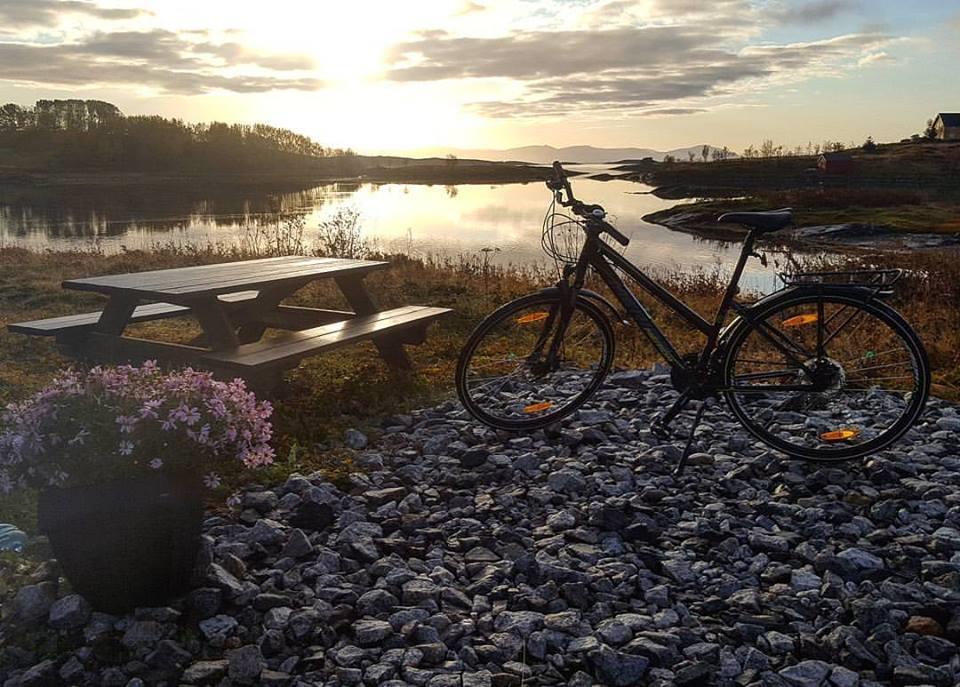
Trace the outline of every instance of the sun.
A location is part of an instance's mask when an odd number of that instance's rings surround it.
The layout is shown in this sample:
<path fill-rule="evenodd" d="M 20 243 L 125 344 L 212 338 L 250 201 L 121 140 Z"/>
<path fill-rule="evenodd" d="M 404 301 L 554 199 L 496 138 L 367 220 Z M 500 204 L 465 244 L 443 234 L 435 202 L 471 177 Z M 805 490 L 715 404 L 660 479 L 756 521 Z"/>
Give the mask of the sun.
<path fill-rule="evenodd" d="M 409 4 L 382 0 L 350 0 L 340 3 L 274 0 L 266 7 L 259 3 L 180 0 L 165 0 L 157 6 L 157 20 L 172 29 L 186 17 L 207 29 L 203 41 L 235 43 L 256 54 L 306 56 L 310 67 L 299 74 L 317 80 L 318 88 L 312 91 L 274 91 L 245 96 L 226 96 L 242 106 L 232 111 L 236 119 L 264 121 L 308 134 L 326 146 L 356 149 L 360 152 L 397 151 L 410 152 L 427 146 L 464 144 L 481 120 L 462 107 L 477 95 L 475 86 L 466 98 L 461 84 L 450 82 L 396 82 L 389 79 L 390 54 L 397 44 L 416 38 L 421 30 L 448 24 L 464 6 L 462 0 L 426 0 Z M 257 71 L 257 67 L 237 67 Z"/>

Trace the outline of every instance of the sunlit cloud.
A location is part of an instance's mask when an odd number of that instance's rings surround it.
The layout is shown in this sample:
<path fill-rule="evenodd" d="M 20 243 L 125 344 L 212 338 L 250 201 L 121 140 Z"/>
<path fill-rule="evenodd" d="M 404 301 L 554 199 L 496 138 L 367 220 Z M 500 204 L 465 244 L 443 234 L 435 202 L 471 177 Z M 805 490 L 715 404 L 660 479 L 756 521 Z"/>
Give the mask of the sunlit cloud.
<path fill-rule="evenodd" d="M 118 20 L 131 19 L 150 14 L 149 10 L 137 8 L 115 8 L 101 7 L 97 3 L 80 0 L 0 0 L 0 26 L 7 30 L 14 28 L 56 26 L 65 15 L 77 15 L 90 17 L 102 20 Z"/>
<path fill-rule="evenodd" d="M 887 63 L 894 63 L 898 60 L 884 51 L 878 51 L 880 52 L 869 53 L 860 58 L 858 62 L 858 66 L 862 67 L 876 64 Z"/>
<path fill-rule="evenodd" d="M 252 93 L 283 89 L 313 90 L 323 84 L 312 72 L 313 62 L 310 55 L 256 50 L 240 42 L 217 39 L 210 30 L 143 28 L 143 22 L 155 18 L 154 13 L 144 8 L 113 8 L 78 0 L 0 0 L 0 16 L 7 39 L 0 38 L 0 80 L 16 83 L 90 89 L 106 86 L 130 86 L 159 93 L 191 95 L 218 91 Z M 20 33 L 10 36 L 10 28 L 19 29 Z"/>
<path fill-rule="evenodd" d="M 613 29 L 602 31 L 529 32 L 488 39 L 452 37 L 446 34 L 426 37 L 397 46 L 392 54 L 397 66 L 388 75 L 396 81 L 419 81 L 505 78 L 524 83 L 524 97 L 471 103 L 470 107 L 487 117 L 556 115 L 579 111 L 665 109 L 663 104 L 735 94 L 740 88 L 795 81 L 857 65 L 864 51 L 876 56 L 894 37 L 878 33 L 851 34 L 818 41 L 780 45 L 746 45 L 736 49 L 706 25 L 692 24 Z M 556 44 L 565 46 L 550 59 L 543 59 Z"/>

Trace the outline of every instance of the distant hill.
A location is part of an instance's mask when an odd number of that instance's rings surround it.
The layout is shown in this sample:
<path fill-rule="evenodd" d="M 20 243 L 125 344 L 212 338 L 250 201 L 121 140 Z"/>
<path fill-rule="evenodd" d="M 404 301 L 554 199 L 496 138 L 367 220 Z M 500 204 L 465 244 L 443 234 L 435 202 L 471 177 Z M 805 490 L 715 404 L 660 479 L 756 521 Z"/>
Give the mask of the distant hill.
<path fill-rule="evenodd" d="M 117 106 L 103 101 L 71 99 L 67 100 L 39 100 L 32 107 L 10 103 L 0 105 L 0 184 L 66 183 L 116 183 L 121 176 L 129 181 L 131 175 L 150 175 L 149 180 L 177 181 L 189 176 L 229 183 L 247 183 L 298 179 L 305 184 L 328 179 L 363 179 L 409 183 L 511 183 L 544 179 L 553 172 L 543 167 L 489 160 L 453 159 L 442 157 L 415 159 L 392 156 L 361 156 L 348 149 L 329 148 L 291 130 L 260 124 L 187 124 L 181 120 L 150 116 L 125 116 Z"/>
<path fill-rule="evenodd" d="M 688 152 L 693 152 L 699 160 L 704 145 L 703 144 L 665 151 L 643 148 L 601 148 L 590 146 L 574 146 L 558 148 L 546 145 L 527 146 L 502 150 L 476 149 L 442 151 L 463 158 L 497 161 L 518 161 L 536 164 L 548 164 L 555 160 L 593 164 L 615 162 L 626 160 L 638 160 L 648 157 L 661 161 L 667 154 L 672 155 L 679 160 L 689 160 Z M 710 155 L 719 148 L 710 145 Z M 738 155 L 728 151 L 728 157 L 733 158 Z"/>

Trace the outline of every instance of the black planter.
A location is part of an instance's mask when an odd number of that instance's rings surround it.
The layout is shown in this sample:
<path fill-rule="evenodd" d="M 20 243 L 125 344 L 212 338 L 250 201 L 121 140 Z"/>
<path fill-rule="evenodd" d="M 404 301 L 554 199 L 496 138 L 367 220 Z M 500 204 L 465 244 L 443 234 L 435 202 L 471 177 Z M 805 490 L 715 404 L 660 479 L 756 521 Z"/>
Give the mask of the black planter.
<path fill-rule="evenodd" d="M 66 489 L 51 489 L 41 493 L 38 505 L 39 528 L 48 536 L 52 549 L 73 589 L 84 597 L 96 610 L 117 614 L 142 606 L 160 606 L 187 591 L 198 551 L 203 513 L 202 490 L 198 476 L 175 478 L 157 473 L 140 478 Z"/>

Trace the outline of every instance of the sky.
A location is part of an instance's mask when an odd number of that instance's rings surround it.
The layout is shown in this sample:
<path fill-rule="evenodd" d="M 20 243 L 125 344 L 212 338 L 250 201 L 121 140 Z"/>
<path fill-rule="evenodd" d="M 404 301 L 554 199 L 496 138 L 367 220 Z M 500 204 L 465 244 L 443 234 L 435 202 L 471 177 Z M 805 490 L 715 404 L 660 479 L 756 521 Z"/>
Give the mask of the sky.
<path fill-rule="evenodd" d="M 454 148 L 505 148 L 529 145 L 671 148 L 708 143 L 737 151 L 768 138 L 790 147 L 824 141 L 898 140 L 918 131 L 939 111 L 960 111 L 960 0 L 451 0 L 269 0 L 0 0 L 0 101 L 30 104 L 41 98 L 88 98 L 112 101 L 127 114 L 157 114 L 192 121 L 264 122 L 306 133 L 326 146 L 349 147 L 363 153 L 413 153 Z"/>

